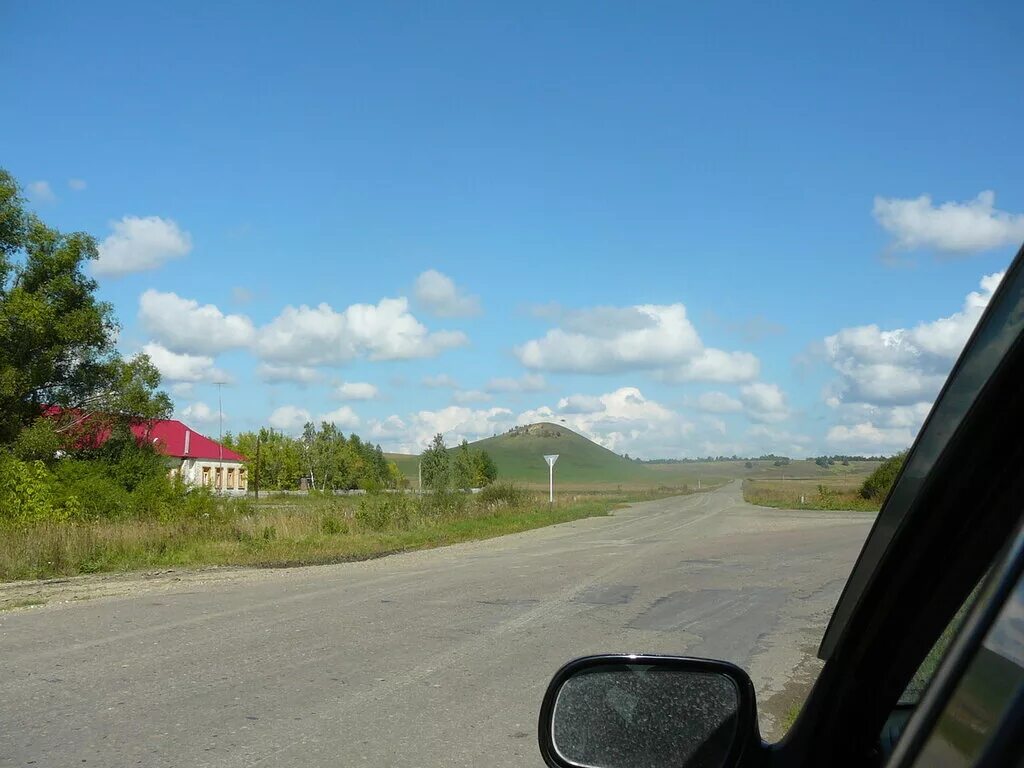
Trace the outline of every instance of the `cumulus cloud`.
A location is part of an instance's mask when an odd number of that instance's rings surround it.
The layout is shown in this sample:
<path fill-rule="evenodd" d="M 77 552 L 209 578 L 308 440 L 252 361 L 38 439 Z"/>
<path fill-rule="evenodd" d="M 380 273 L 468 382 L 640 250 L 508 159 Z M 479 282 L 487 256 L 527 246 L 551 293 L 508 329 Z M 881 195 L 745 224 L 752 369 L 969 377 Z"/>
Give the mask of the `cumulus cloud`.
<path fill-rule="evenodd" d="M 360 418 L 350 406 L 345 405 L 334 410 L 320 415 L 318 421 L 332 423 L 337 427 L 343 429 L 353 429 L 359 426 L 360 422 Z"/>
<path fill-rule="evenodd" d="M 404 447 L 408 452 L 420 453 L 436 433 L 443 433 L 448 445 L 454 445 L 464 440 L 473 441 L 502 432 L 514 425 L 513 414 L 509 409 L 497 407 L 482 409 L 475 409 L 461 405 L 453 405 L 436 411 L 422 410 L 412 414 L 408 420 L 407 442 Z"/>
<path fill-rule="evenodd" d="M 324 302 L 314 307 L 303 305 L 298 307 L 288 306 L 272 322 L 260 329 L 257 344 L 258 352 L 268 361 L 278 363 L 303 363 L 309 365 L 340 364 L 361 356 L 374 360 L 410 359 L 434 356 L 446 349 L 467 344 L 468 340 L 462 332 L 454 331 L 429 332 L 408 310 L 408 301 L 403 297 L 382 299 L 376 304 L 354 304 L 339 312 Z"/>
<path fill-rule="evenodd" d="M 277 408 L 271 413 L 268 419 L 270 426 L 290 434 L 295 434 L 301 431 L 304 425 L 312 420 L 310 410 L 292 405 L 285 405 Z"/>
<path fill-rule="evenodd" d="M 824 357 L 840 376 L 835 395 L 838 402 L 894 406 L 932 401 L 939 390 L 1002 278 L 1003 272 L 983 277 L 980 283 L 981 290 L 969 293 L 960 312 L 907 329 L 903 328 L 884 330 L 873 324 L 842 329 L 824 340 Z"/>
<path fill-rule="evenodd" d="M 747 415 L 752 420 L 762 422 L 777 422 L 786 419 L 790 414 L 784 393 L 777 385 L 763 382 L 754 382 L 740 388 L 740 399 Z"/>
<path fill-rule="evenodd" d="M 43 180 L 39 180 L 28 183 L 27 187 L 28 195 L 30 200 L 35 203 L 51 203 L 56 202 L 57 198 L 48 181 Z"/>
<path fill-rule="evenodd" d="M 182 410 L 181 415 L 182 419 L 188 421 L 198 423 L 209 423 L 218 422 L 220 415 L 217 410 L 212 408 L 202 401 L 197 401 L 189 405 Z"/>
<path fill-rule="evenodd" d="M 212 354 L 229 349 L 250 346 L 255 338 L 255 329 L 250 319 L 243 315 L 224 314 L 213 304 L 200 305 L 197 301 L 181 297 L 172 292 L 165 292 L 149 289 L 140 296 L 139 317 L 144 327 L 162 344 L 173 351 Z"/>
<path fill-rule="evenodd" d="M 705 347 L 681 303 L 667 305 L 639 305 L 628 307 L 601 307 L 560 313 L 559 327 L 550 330 L 541 338 L 528 341 L 514 351 L 527 368 L 559 372 L 605 373 L 629 370 L 652 370 L 671 381 L 745 381 L 756 377 L 760 368 L 757 358 L 746 352 L 726 352 Z"/>
<path fill-rule="evenodd" d="M 534 392 L 543 390 L 546 386 L 546 382 L 543 376 L 538 374 L 525 374 L 519 378 L 503 377 L 498 377 L 490 379 L 484 387 L 489 392 Z"/>
<path fill-rule="evenodd" d="M 894 453 L 909 447 L 917 431 L 906 427 L 879 427 L 868 421 L 851 425 L 836 424 L 827 431 L 826 440 L 830 446 L 852 454 L 881 454 Z"/>
<path fill-rule="evenodd" d="M 521 413 L 516 422 L 522 424 L 543 421 L 563 424 L 615 452 L 649 456 L 677 456 L 689 453 L 690 438 L 695 426 L 680 415 L 658 402 L 647 398 L 637 387 L 624 387 L 598 396 L 576 394 L 560 399 L 555 408 L 544 406 Z"/>
<path fill-rule="evenodd" d="M 376 399 L 380 393 L 378 387 L 370 383 L 364 382 L 344 382 L 335 387 L 335 394 L 338 398 L 346 400 L 369 400 Z"/>
<path fill-rule="evenodd" d="M 184 353 L 176 353 L 157 343 L 152 342 L 144 345 L 142 350 L 161 373 L 163 378 L 172 382 L 200 382 L 227 383 L 231 381 L 230 376 L 224 371 L 215 367 L 213 357 L 204 355 L 195 355 Z"/>
<path fill-rule="evenodd" d="M 710 391 L 700 395 L 698 399 L 698 406 L 701 410 L 713 413 L 722 413 L 737 412 L 742 410 L 743 404 L 737 399 L 719 391 Z"/>
<path fill-rule="evenodd" d="M 963 202 L 947 202 L 936 206 L 928 195 L 907 199 L 875 197 L 873 213 L 876 220 L 893 238 L 892 247 L 899 250 L 926 248 L 957 254 L 965 254 L 983 251 L 1008 245 L 1017 245 L 1024 241 L 1024 214 L 1015 214 L 995 209 L 995 193 L 989 189 L 978 194 L 976 198 Z"/>
<path fill-rule="evenodd" d="M 372 420 L 369 425 L 371 438 L 389 440 L 402 437 L 406 434 L 408 427 L 404 421 L 397 415 L 391 415 L 382 420 Z"/>
<path fill-rule="evenodd" d="M 87 184 L 85 180 L 77 178 L 68 179 L 67 184 L 70 189 L 77 192 L 83 191 L 87 188 Z"/>
<path fill-rule="evenodd" d="M 195 388 L 195 384 L 191 382 L 177 382 L 170 385 L 171 394 L 178 398 L 190 397 L 193 393 Z"/>
<path fill-rule="evenodd" d="M 760 361 L 755 355 L 743 351 L 728 352 L 706 347 L 702 352 L 690 360 L 677 367 L 664 370 L 660 377 L 668 381 L 679 382 L 699 381 L 723 383 L 736 383 L 756 379 L 760 372 Z"/>
<path fill-rule="evenodd" d="M 318 382 L 322 378 L 320 373 L 314 368 L 308 366 L 294 365 L 278 365 L 263 363 L 258 366 L 257 373 L 262 381 L 273 384 L 287 382 L 306 385 Z"/>
<path fill-rule="evenodd" d="M 420 274 L 416 280 L 414 288 L 414 295 L 418 305 L 432 314 L 442 317 L 465 317 L 480 314 L 479 297 L 467 295 L 457 288 L 453 280 L 441 272 L 431 269 Z"/>
<path fill-rule="evenodd" d="M 184 231 L 172 220 L 154 216 L 142 217 L 127 216 L 110 224 L 114 231 L 99 244 L 99 258 L 92 263 L 92 270 L 97 275 L 114 277 L 158 268 L 169 260 L 187 255 L 192 247 L 190 235 Z"/>

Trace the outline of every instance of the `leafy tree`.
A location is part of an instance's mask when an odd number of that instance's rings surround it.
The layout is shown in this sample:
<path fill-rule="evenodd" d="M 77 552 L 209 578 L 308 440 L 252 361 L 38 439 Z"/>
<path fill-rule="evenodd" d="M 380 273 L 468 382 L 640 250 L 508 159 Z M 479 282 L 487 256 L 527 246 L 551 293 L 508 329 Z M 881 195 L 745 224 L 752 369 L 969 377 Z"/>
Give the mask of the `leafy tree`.
<path fill-rule="evenodd" d="M 498 475 L 497 467 L 493 459 L 487 451 L 480 449 L 476 455 L 476 487 L 484 487 L 495 481 Z"/>
<path fill-rule="evenodd" d="M 170 411 L 170 400 L 158 390 L 160 375 L 144 355 L 125 362 L 116 351 L 117 325 L 110 304 L 96 299 L 97 282 L 85 274 L 85 265 L 98 255 L 95 239 L 84 233 L 61 234 L 24 209 L 17 184 L 7 172 L 0 169 L 0 351 L 0 444 L 9 444 L 50 405 L 129 417 L 158 418 Z M 98 419 L 89 423 L 99 429 Z"/>
<path fill-rule="evenodd" d="M 465 438 L 455 452 L 452 464 L 453 483 L 456 488 L 467 490 L 475 486 L 477 479 L 477 461 Z"/>
<path fill-rule="evenodd" d="M 451 487 L 451 461 L 445 445 L 443 435 L 439 433 L 434 436 L 430 446 L 421 455 L 421 470 L 424 487 L 436 491 L 444 491 Z"/>

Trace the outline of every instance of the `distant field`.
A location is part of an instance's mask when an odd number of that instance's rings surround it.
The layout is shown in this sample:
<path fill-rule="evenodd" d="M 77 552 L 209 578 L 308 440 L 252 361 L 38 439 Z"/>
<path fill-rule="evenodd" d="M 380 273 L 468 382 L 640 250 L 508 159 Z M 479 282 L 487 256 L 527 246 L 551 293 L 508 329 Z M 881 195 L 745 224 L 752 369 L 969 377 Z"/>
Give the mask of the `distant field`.
<path fill-rule="evenodd" d="M 737 479 L 753 478 L 788 482 L 793 478 L 810 480 L 814 489 L 819 482 L 841 482 L 843 478 L 854 478 L 857 485 L 877 466 L 878 462 L 853 462 L 848 466 L 837 464 L 823 469 L 810 460 L 791 461 L 788 465 L 777 467 L 770 461 L 755 461 L 749 469 L 744 461 L 697 462 L 650 464 L 628 460 L 561 425 L 541 423 L 473 443 L 474 447 L 487 450 L 498 466 L 499 479 L 512 481 L 530 488 L 547 488 L 548 468 L 543 458 L 544 454 L 560 454 L 555 469 L 555 487 L 568 491 L 605 490 L 632 490 L 648 488 L 680 489 L 719 485 Z M 386 454 L 416 487 L 418 457 L 404 454 Z"/>
<path fill-rule="evenodd" d="M 865 478 L 879 462 L 858 462 L 858 471 L 814 478 L 793 479 L 771 478 L 748 478 L 743 481 L 744 499 L 750 503 L 762 506 L 790 509 L 821 509 L 875 511 L 879 510 L 879 501 L 862 498 L 859 491 Z"/>

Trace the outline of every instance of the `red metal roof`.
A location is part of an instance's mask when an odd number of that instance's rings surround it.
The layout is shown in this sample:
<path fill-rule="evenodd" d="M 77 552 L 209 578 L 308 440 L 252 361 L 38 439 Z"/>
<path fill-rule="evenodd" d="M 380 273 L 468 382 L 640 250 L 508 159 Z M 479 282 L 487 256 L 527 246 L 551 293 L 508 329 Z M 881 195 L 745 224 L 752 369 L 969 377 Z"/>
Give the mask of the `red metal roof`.
<path fill-rule="evenodd" d="M 141 421 L 132 425 L 132 431 L 139 442 L 146 441 L 153 443 L 163 454 L 179 458 L 238 461 L 245 461 L 245 457 L 221 445 L 177 420 L 170 420 Z M 96 432 L 87 429 L 89 436 L 82 439 L 92 445 L 102 445 L 109 437 L 109 429 L 103 428 Z M 57 406 L 49 406 L 44 409 L 44 415 L 55 417 L 70 412 Z M 77 419 L 79 424 L 88 424 L 92 415 L 86 415 Z M 188 450 L 184 447 L 188 436 Z M 77 417 L 79 411 L 71 411 Z"/>
<path fill-rule="evenodd" d="M 218 459 L 233 461 L 245 461 L 244 457 L 197 432 L 178 420 L 159 420 L 151 424 L 141 424 L 133 425 L 132 430 L 138 439 L 148 439 L 155 442 L 161 451 L 167 455 L 181 458 Z M 189 433 L 188 453 L 185 452 L 185 433 Z"/>

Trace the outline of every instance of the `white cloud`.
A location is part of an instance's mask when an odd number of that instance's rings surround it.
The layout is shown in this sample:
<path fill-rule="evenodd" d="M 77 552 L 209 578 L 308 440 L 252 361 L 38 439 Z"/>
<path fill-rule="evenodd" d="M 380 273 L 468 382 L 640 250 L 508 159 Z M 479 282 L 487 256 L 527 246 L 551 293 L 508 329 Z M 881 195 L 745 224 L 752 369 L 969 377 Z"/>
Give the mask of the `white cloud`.
<path fill-rule="evenodd" d="M 183 298 L 172 292 L 164 292 L 148 289 L 140 296 L 139 317 L 144 327 L 162 344 L 173 351 L 211 354 L 233 348 L 250 346 L 255 338 L 255 329 L 250 319 L 243 315 L 225 315 L 213 304 L 200 305 L 196 300 Z"/>
<path fill-rule="evenodd" d="M 875 197 L 873 211 L 876 221 L 895 238 L 892 247 L 902 250 L 926 248 L 961 254 L 983 251 L 1007 245 L 1019 245 L 1024 239 L 1024 214 L 1013 214 L 995 209 L 995 192 L 987 190 L 978 194 L 975 199 L 963 202 L 947 202 L 935 207 L 929 195 L 908 199 Z"/>
<path fill-rule="evenodd" d="M 27 185 L 27 189 L 30 200 L 35 203 L 51 203 L 56 202 L 57 198 L 48 181 L 41 180 L 31 182 Z"/>
<path fill-rule="evenodd" d="M 383 420 L 372 420 L 370 423 L 370 436 L 377 439 L 390 439 L 402 437 L 406 434 L 408 427 L 404 421 L 397 415 L 391 415 Z"/>
<path fill-rule="evenodd" d="M 429 388 L 450 388 L 455 389 L 459 387 L 458 382 L 452 377 L 447 374 L 439 374 L 437 375 L 428 375 L 423 377 L 422 384 Z"/>
<path fill-rule="evenodd" d="M 187 406 L 181 413 L 181 419 L 197 423 L 213 423 L 219 420 L 219 412 L 201 401 L 197 401 Z M 227 418 L 225 413 L 224 418 Z"/>
<path fill-rule="evenodd" d="M 707 347 L 701 353 L 678 367 L 664 371 L 663 378 L 669 381 L 682 382 L 698 381 L 728 383 L 736 383 L 755 380 L 760 372 L 760 360 L 751 353 L 741 351 L 727 352 Z"/>
<path fill-rule="evenodd" d="M 83 191 L 87 188 L 87 184 L 85 180 L 77 178 L 68 179 L 67 184 L 70 189 L 77 192 Z"/>
<path fill-rule="evenodd" d="M 318 382 L 321 378 L 321 374 L 314 368 L 300 365 L 278 365 L 263 363 L 257 369 L 258 376 L 264 381 L 272 384 L 288 382 L 306 385 Z"/>
<path fill-rule="evenodd" d="M 452 279 L 440 272 L 432 269 L 421 273 L 415 281 L 414 292 L 417 303 L 429 312 L 442 317 L 464 317 L 479 314 L 480 310 L 479 297 L 466 295 L 459 290 Z"/>
<path fill-rule="evenodd" d="M 629 370 L 653 370 L 663 378 L 675 381 L 745 381 L 756 377 L 760 368 L 756 357 L 746 352 L 728 352 L 704 347 L 682 303 L 667 305 L 639 305 L 628 307 L 601 307 L 561 313 L 559 327 L 548 331 L 542 338 L 529 340 L 514 351 L 527 368 L 559 372 L 602 373 Z"/>
<path fill-rule="evenodd" d="M 422 410 L 410 415 L 406 437 L 406 441 L 402 447 L 403 452 L 418 453 L 423 450 L 436 433 L 443 433 L 447 445 L 456 445 L 464 439 L 472 441 L 503 432 L 514 425 L 511 410 L 503 408 L 474 409 L 459 405 L 453 405 L 436 411 Z"/>
<path fill-rule="evenodd" d="M 519 378 L 503 377 L 491 378 L 486 384 L 485 389 L 489 392 L 534 392 L 543 390 L 546 386 L 546 382 L 543 376 L 538 374 L 525 374 Z"/>
<path fill-rule="evenodd" d="M 980 283 L 981 291 L 968 294 L 961 310 L 949 316 L 921 324 L 909 329 L 899 328 L 884 331 L 874 324 L 843 329 L 824 340 L 824 357 L 841 376 L 833 396 L 841 403 L 860 403 L 889 406 L 931 402 L 938 392 L 1000 281 L 1003 273 L 985 276 Z"/>
<path fill-rule="evenodd" d="M 157 343 L 152 342 L 144 345 L 142 351 L 147 354 L 152 362 L 160 371 L 163 378 L 173 382 L 215 382 L 228 383 L 232 378 L 224 371 L 215 367 L 213 358 L 209 356 L 178 353 L 169 350 Z"/>
<path fill-rule="evenodd" d="M 408 300 L 402 297 L 381 299 L 376 305 L 354 304 L 339 313 L 324 302 L 316 306 L 285 307 L 279 316 L 259 330 L 257 348 L 267 361 L 302 363 L 308 365 L 340 364 L 364 355 L 373 360 L 409 359 L 434 356 L 445 349 L 466 344 L 468 340 L 462 332 L 454 331 L 429 332 L 408 310 Z"/>
<path fill-rule="evenodd" d="M 784 420 L 790 415 L 785 396 L 781 389 L 775 384 L 760 382 L 754 382 L 740 388 L 740 399 L 750 419 L 762 422 L 775 422 Z"/>
<path fill-rule="evenodd" d="M 487 402 L 492 399 L 490 394 L 486 392 L 478 390 L 458 390 L 453 393 L 452 399 L 459 404 L 466 404 Z"/>
<path fill-rule="evenodd" d="M 334 410 L 320 415 L 318 421 L 332 423 L 339 428 L 344 429 L 353 429 L 359 426 L 360 422 L 360 418 L 350 406 L 345 405 Z"/>
<path fill-rule="evenodd" d="M 176 382 L 170 386 L 171 393 L 176 397 L 182 398 L 189 397 L 193 394 L 195 387 L 194 383 L 190 382 Z"/>
<path fill-rule="evenodd" d="M 720 413 L 737 412 L 743 409 L 743 405 L 739 400 L 719 391 L 710 391 L 700 395 L 698 399 L 698 405 L 701 410 L 713 413 Z"/>
<path fill-rule="evenodd" d="M 285 405 L 277 408 L 269 415 L 268 422 L 272 428 L 281 430 L 290 434 L 295 434 L 301 431 L 305 424 L 312 421 L 312 416 L 309 410 L 293 405 Z"/>
<path fill-rule="evenodd" d="M 171 259 L 181 257 L 189 253 L 192 247 L 190 235 L 181 229 L 174 221 L 156 216 L 141 217 L 125 216 L 120 221 L 110 222 L 114 232 L 99 243 L 99 257 L 91 266 L 96 275 L 119 276 L 130 273 L 156 269 Z"/>
<path fill-rule="evenodd" d="M 364 382 L 343 382 L 335 388 L 335 395 L 340 398 L 346 400 L 369 400 L 376 399 L 380 393 L 378 387 L 370 383 Z"/>
<path fill-rule="evenodd" d="M 867 421 L 852 425 L 835 425 L 828 430 L 826 441 L 832 446 L 852 454 L 879 454 L 892 453 L 908 448 L 914 439 L 915 431 L 905 427 L 879 427 Z"/>
<path fill-rule="evenodd" d="M 657 402 L 646 398 L 637 387 L 624 387 L 598 396 L 570 395 L 559 400 L 556 409 L 544 406 L 521 413 L 516 422 L 522 424 L 544 421 L 563 424 L 613 451 L 650 457 L 661 456 L 679 456 L 689 453 L 694 425 L 677 413 Z"/>
<path fill-rule="evenodd" d="M 740 452 L 749 455 L 762 455 L 768 453 L 780 454 L 798 458 L 807 457 L 810 453 L 810 446 L 813 441 L 809 436 L 762 424 L 756 424 L 747 429 L 745 450 Z"/>

